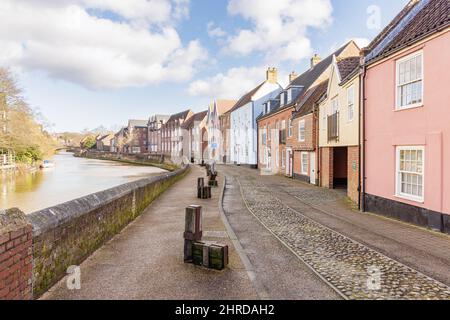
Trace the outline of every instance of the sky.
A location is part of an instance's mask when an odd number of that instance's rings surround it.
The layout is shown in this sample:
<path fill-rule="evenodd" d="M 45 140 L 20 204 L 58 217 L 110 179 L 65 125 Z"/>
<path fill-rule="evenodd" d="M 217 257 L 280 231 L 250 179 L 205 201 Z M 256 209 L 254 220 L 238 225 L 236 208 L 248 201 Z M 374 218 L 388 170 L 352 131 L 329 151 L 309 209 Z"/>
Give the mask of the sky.
<path fill-rule="evenodd" d="M 264 80 L 266 67 L 276 67 L 279 71 L 279 83 L 286 85 L 290 71 L 301 73 L 309 68 L 309 59 L 316 53 L 324 58 L 352 38 L 361 46 L 367 45 L 409 0 L 126 0 L 1 0 L 0 5 L 0 66 L 9 68 L 15 75 L 29 104 L 41 112 L 49 124 L 52 132 L 78 131 L 100 127 L 115 128 L 125 125 L 128 119 L 147 119 L 153 114 L 169 114 L 191 109 L 195 112 L 203 111 L 213 99 L 236 99 Z"/>

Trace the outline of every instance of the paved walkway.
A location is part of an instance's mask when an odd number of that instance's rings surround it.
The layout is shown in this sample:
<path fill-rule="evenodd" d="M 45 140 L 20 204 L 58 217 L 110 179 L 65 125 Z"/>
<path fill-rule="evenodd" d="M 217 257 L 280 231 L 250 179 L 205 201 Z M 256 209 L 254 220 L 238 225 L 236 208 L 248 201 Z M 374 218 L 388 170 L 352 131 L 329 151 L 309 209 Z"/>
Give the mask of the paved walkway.
<path fill-rule="evenodd" d="M 204 175 L 205 171 L 194 166 L 188 176 L 176 184 L 162 195 L 134 222 L 108 243 L 96 252 L 81 265 L 81 290 L 69 291 L 66 287 L 65 278 L 42 297 L 42 299 L 257 299 L 258 296 L 238 255 L 231 242 L 227 237 L 218 209 L 220 188 L 214 189 L 212 200 L 197 200 L 196 195 L 196 178 Z M 184 208 L 192 204 L 199 204 L 203 206 L 203 229 L 206 233 L 204 239 L 214 241 L 224 242 L 230 245 L 230 263 L 229 268 L 221 272 L 206 269 L 183 263 Z M 222 176 L 219 183 L 223 183 Z"/>
<path fill-rule="evenodd" d="M 234 207 L 226 202 L 225 208 L 233 227 L 239 227 L 239 220 L 247 220 L 248 211 L 254 216 L 253 222 L 246 225 L 248 229 L 258 228 L 262 224 L 275 236 L 282 240 L 295 256 L 304 261 L 327 283 L 343 296 L 352 299 L 413 299 L 417 298 L 450 299 L 449 279 L 450 275 L 450 237 L 391 220 L 372 215 L 365 215 L 351 210 L 341 192 L 317 188 L 300 182 L 277 176 L 259 176 L 258 171 L 240 167 L 220 167 L 226 172 L 229 183 L 225 198 L 239 190 L 247 210 L 240 210 L 241 218 L 233 217 Z M 255 252 L 255 245 L 244 246 L 255 265 L 257 280 L 264 283 L 266 277 L 258 277 L 264 275 L 265 269 L 261 267 L 271 262 L 272 254 L 262 255 L 263 251 Z M 381 273 L 379 290 L 368 290 L 367 283 L 371 271 L 376 280 L 378 269 Z M 245 232 L 236 232 L 241 236 L 244 243 L 248 240 Z"/>

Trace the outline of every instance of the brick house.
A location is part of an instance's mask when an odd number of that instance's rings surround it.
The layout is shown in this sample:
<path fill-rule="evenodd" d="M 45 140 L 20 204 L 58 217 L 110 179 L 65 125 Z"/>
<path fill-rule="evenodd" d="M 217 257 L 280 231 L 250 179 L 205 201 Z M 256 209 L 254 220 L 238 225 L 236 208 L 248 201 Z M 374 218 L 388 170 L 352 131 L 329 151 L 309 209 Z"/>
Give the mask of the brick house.
<path fill-rule="evenodd" d="M 183 156 L 183 143 L 184 133 L 181 126 L 186 121 L 193 115 L 193 111 L 189 110 L 184 111 L 170 116 L 170 117 L 166 123 L 161 127 L 161 138 L 162 152 L 164 155 L 176 158 L 179 158 Z"/>
<path fill-rule="evenodd" d="M 363 182 L 362 186 L 364 194 L 363 209 L 450 234 L 450 120 L 450 92 L 448 87 L 450 82 L 450 21 L 449 16 L 450 4 L 448 0 L 410 1 L 406 6 L 367 48 L 364 55 L 363 86 L 364 142 Z"/>
<path fill-rule="evenodd" d="M 311 88 L 302 95 L 292 115 L 292 125 L 290 129 L 292 133 L 288 135 L 287 143 L 292 149 L 293 154 L 292 165 L 293 177 L 315 185 L 319 185 L 319 163 L 317 155 L 318 153 L 318 106 L 321 100 L 326 94 L 328 86 L 328 79 Z"/>
<path fill-rule="evenodd" d="M 221 162 L 225 164 L 230 162 L 230 142 L 229 144 L 230 138 L 230 121 L 231 117 L 229 112 L 225 112 L 225 113 L 219 116 L 220 126 L 220 130 L 222 139 L 222 143 L 220 148 L 221 158 Z"/>
<path fill-rule="evenodd" d="M 352 57 L 338 58 L 334 56 L 329 78 L 326 98 L 319 104 L 319 150 L 320 172 L 320 185 L 329 189 L 338 188 L 346 189 L 348 197 L 359 204 L 359 166 L 360 150 L 359 91 L 360 86 L 359 77 L 360 53 Z"/>
<path fill-rule="evenodd" d="M 317 55 L 312 56 L 310 68 L 299 76 L 292 74 L 290 76 L 290 83 L 286 89 L 281 91 L 275 98 L 266 100 L 264 104 L 263 113 L 257 120 L 259 136 L 258 143 L 258 162 L 260 167 L 267 173 L 293 175 L 293 141 L 292 136 L 293 134 L 292 113 L 296 108 L 303 94 L 313 87 L 328 79 L 330 74 L 331 67 L 333 60 L 333 56 L 344 57 L 353 56 L 359 54 L 359 47 L 351 40 L 322 61 Z"/>
<path fill-rule="evenodd" d="M 125 153 L 133 154 L 148 153 L 148 145 L 147 141 L 148 135 L 148 120 L 129 120 L 128 123 L 127 130 L 125 131 L 126 135 L 125 149 Z"/>
<path fill-rule="evenodd" d="M 111 150 L 111 141 L 115 135 L 109 134 L 106 135 L 99 135 L 96 139 L 96 147 L 97 151 L 108 152 Z"/>
<path fill-rule="evenodd" d="M 181 125 L 181 127 L 186 133 L 186 137 L 183 141 L 184 154 L 191 162 L 199 164 L 205 160 L 205 154 L 207 150 L 208 143 L 207 136 L 207 130 L 206 123 L 208 111 L 204 111 L 195 114 L 192 116 Z"/>
<path fill-rule="evenodd" d="M 170 117 L 169 115 L 154 115 L 149 118 L 148 125 L 148 151 L 154 154 L 158 154 L 162 153 L 161 129 L 163 125 L 167 122 Z"/>

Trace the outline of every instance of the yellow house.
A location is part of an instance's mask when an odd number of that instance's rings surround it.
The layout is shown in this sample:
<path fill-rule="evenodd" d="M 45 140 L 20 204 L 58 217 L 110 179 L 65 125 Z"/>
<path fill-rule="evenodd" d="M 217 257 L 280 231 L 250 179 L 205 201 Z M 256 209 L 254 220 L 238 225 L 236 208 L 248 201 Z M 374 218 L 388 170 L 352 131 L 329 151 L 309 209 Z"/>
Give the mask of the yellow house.
<path fill-rule="evenodd" d="M 334 55 L 333 59 L 326 97 L 319 105 L 319 146 L 320 168 L 320 182 L 321 186 L 329 188 L 340 188 L 347 189 L 348 196 L 355 202 L 359 202 L 359 162 L 360 156 L 359 125 L 360 121 L 359 96 L 360 87 L 359 78 L 359 67 L 360 57 L 356 56 L 343 58 L 337 58 Z"/>

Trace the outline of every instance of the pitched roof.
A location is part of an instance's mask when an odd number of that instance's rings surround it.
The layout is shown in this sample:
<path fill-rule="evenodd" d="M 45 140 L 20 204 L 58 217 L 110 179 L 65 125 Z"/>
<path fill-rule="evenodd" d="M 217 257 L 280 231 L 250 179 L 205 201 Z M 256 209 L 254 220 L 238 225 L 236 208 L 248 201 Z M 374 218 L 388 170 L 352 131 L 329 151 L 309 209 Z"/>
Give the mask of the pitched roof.
<path fill-rule="evenodd" d="M 290 86 L 302 86 L 307 90 L 323 73 L 333 62 L 333 56 L 339 56 L 351 42 L 351 41 L 344 45 L 336 51 L 321 61 L 316 65 L 305 72 L 296 78 L 291 82 Z"/>
<path fill-rule="evenodd" d="M 352 41 L 349 41 L 333 53 L 321 61 L 313 67 L 309 69 L 293 80 L 288 87 L 298 86 L 303 88 L 303 92 L 300 93 L 297 98 L 292 101 L 288 104 L 275 108 L 269 113 L 260 116 L 256 120 L 261 120 L 281 111 L 291 107 L 297 104 L 302 97 L 302 93 L 309 89 L 314 82 L 322 75 L 333 62 L 333 56 L 338 56 L 342 54 L 342 53 Z"/>
<path fill-rule="evenodd" d="M 171 115 L 167 122 L 172 122 L 177 120 L 181 120 L 181 119 L 185 120 L 191 110 L 185 110 L 185 111 L 175 114 Z"/>
<path fill-rule="evenodd" d="M 221 115 L 227 112 L 236 105 L 237 101 L 235 100 L 217 100 L 216 102 L 217 112 L 218 110 L 218 115 Z"/>
<path fill-rule="evenodd" d="M 359 56 L 357 57 L 351 57 L 340 59 L 337 61 L 337 65 L 340 76 L 341 82 L 343 82 L 356 71 L 359 67 L 360 62 L 360 58 Z"/>
<path fill-rule="evenodd" d="M 449 26 L 450 26 L 450 0 L 411 0 L 405 7 L 391 22 L 369 45 L 366 49 L 366 64 L 373 62 L 378 59 L 389 55 L 424 38 Z"/>
<path fill-rule="evenodd" d="M 139 120 L 131 119 L 133 120 L 129 120 L 129 126 L 134 127 L 147 127 L 148 123 L 148 120 Z"/>
<path fill-rule="evenodd" d="M 306 115 L 312 112 L 314 107 L 314 104 L 319 101 L 322 96 L 327 92 L 328 84 L 328 80 L 327 80 L 311 88 L 304 93 L 301 97 L 296 107 L 296 111 L 293 112 L 293 119 Z"/>
<path fill-rule="evenodd" d="M 227 113 L 230 113 L 245 105 L 250 102 L 253 96 L 266 82 L 266 80 L 259 85 L 241 97 L 237 102 Z"/>
<path fill-rule="evenodd" d="M 197 113 L 192 116 L 182 124 L 182 128 L 187 129 L 193 126 L 195 122 L 199 122 L 203 121 L 205 117 L 206 117 L 208 112 L 207 111 L 204 111 Z"/>

